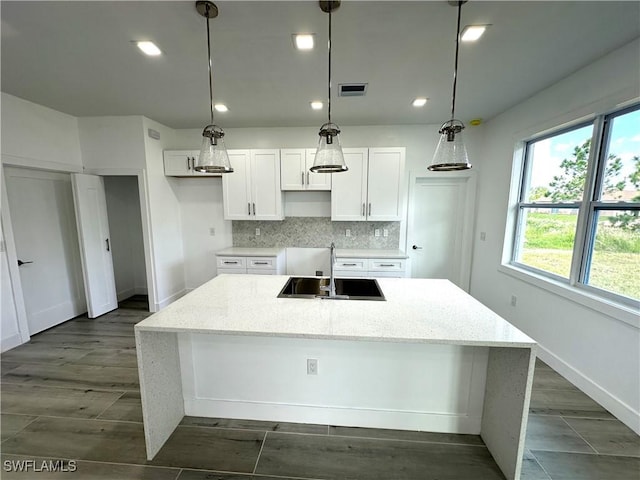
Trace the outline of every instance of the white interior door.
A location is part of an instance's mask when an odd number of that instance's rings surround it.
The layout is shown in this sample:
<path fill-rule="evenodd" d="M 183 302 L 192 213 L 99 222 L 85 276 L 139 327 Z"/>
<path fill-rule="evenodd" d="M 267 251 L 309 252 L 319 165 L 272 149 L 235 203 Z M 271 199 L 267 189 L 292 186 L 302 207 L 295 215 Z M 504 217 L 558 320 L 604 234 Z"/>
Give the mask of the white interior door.
<path fill-rule="evenodd" d="M 73 196 L 75 204 L 83 275 L 85 284 L 85 293 L 89 317 L 94 318 L 117 308 L 117 299 L 111 249 L 106 201 L 103 179 L 99 176 L 80 174 L 72 174 Z"/>
<path fill-rule="evenodd" d="M 407 250 L 411 258 L 412 278 L 446 278 L 467 291 L 469 287 L 473 223 L 473 207 L 475 196 L 475 176 L 454 176 L 448 177 L 429 176 L 413 178 L 408 229 Z"/>
<path fill-rule="evenodd" d="M 69 174 L 5 167 L 5 178 L 16 252 L 20 264 L 19 273 L 27 319 L 29 334 L 33 335 L 85 312 L 85 305 L 82 293 L 82 279 L 71 183 Z"/>

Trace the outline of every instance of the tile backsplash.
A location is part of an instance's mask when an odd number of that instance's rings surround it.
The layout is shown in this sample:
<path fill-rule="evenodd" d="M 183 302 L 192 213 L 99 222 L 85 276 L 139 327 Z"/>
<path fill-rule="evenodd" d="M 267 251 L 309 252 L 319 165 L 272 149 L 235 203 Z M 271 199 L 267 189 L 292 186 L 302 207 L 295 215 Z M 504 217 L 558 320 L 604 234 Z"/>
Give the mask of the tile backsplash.
<path fill-rule="evenodd" d="M 370 249 L 399 249 L 400 222 L 332 222 L 328 217 L 288 217 L 281 221 L 232 221 L 233 246 L 240 247 L 293 247 L 314 248 L 327 247 L 333 241 L 337 248 Z M 380 229 L 380 236 L 375 236 L 375 229 Z M 345 233 L 348 228 L 351 236 L 347 237 Z M 256 235 L 256 229 L 260 229 L 260 235 Z M 383 235 L 386 228 L 388 236 Z"/>

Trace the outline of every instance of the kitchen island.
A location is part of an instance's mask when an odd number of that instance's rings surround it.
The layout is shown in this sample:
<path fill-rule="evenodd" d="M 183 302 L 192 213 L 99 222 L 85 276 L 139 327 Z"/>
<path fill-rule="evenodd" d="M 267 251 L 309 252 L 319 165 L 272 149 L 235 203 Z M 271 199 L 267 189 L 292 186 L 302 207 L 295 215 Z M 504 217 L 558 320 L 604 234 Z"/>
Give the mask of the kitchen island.
<path fill-rule="evenodd" d="M 535 342 L 447 280 L 384 278 L 377 279 L 387 301 L 335 300 L 276 298 L 288 276 L 221 275 L 136 325 L 135 329 L 147 455 L 152 459 L 185 415 L 236 418 L 459 433 L 480 434 L 507 479 L 519 479 L 535 358 Z"/>

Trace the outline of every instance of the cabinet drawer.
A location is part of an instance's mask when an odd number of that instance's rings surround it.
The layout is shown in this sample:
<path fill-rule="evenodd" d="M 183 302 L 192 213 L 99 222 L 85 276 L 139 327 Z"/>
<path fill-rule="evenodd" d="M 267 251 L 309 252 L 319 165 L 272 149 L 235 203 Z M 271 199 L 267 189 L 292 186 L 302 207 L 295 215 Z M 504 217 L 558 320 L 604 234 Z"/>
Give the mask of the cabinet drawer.
<path fill-rule="evenodd" d="M 250 269 L 271 270 L 275 270 L 276 259 L 273 257 L 247 257 L 247 268 Z"/>
<path fill-rule="evenodd" d="M 350 271 L 367 271 L 367 259 L 351 258 L 338 258 L 335 264 L 335 270 Z"/>
<path fill-rule="evenodd" d="M 218 269 L 222 268 L 245 269 L 246 271 L 246 257 L 236 257 L 224 256 L 216 257 L 216 261 Z"/>
<path fill-rule="evenodd" d="M 369 259 L 368 270 L 374 272 L 384 272 L 388 271 L 393 272 L 399 272 L 405 270 L 405 264 L 404 260 L 400 259 Z"/>

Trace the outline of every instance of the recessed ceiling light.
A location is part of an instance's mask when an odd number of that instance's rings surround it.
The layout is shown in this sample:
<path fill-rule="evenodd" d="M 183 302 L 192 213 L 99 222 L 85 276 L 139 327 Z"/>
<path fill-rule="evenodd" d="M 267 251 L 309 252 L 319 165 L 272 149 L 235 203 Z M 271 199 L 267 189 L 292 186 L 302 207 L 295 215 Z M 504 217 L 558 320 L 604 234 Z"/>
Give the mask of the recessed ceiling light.
<path fill-rule="evenodd" d="M 299 50 L 312 50 L 314 47 L 314 40 L 315 34 L 293 34 L 293 40 L 295 48 Z"/>
<path fill-rule="evenodd" d="M 424 106 L 427 102 L 428 99 L 424 97 L 417 97 L 419 98 L 415 98 L 412 103 L 412 106 L 416 107 L 420 107 Z"/>
<path fill-rule="evenodd" d="M 147 41 L 139 41 L 135 43 L 139 49 L 144 53 L 149 56 L 157 56 L 161 55 L 161 51 L 153 42 Z"/>
<path fill-rule="evenodd" d="M 464 27 L 464 28 L 461 34 L 461 41 L 466 42 L 472 42 L 478 40 L 483 34 L 487 30 L 488 25 L 468 25 Z"/>
<path fill-rule="evenodd" d="M 310 104 L 312 109 L 315 110 L 321 110 L 323 107 L 323 102 L 319 101 L 312 101 Z"/>
<path fill-rule="evenodd" d="M 226 112 L 228 111 L 228 107 L 224 104 L 215 104 L 214 107 L 216 111 L 221 112 Z"/>

